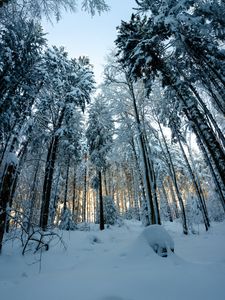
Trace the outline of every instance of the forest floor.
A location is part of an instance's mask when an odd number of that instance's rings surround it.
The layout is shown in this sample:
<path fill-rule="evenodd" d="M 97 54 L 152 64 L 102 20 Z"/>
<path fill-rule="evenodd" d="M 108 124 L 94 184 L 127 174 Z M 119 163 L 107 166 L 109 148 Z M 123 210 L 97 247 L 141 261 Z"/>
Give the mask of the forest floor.
<path fill-rule="evenodd" d="M 225 300 L 225 222 L 219 223 L 213 223 L 209 232 L 204 232 L 203 228 L 199 228 L 199 234 L 184 236 L 178 223 L 167 223 L 163 225 L 175 241 L 175 254 L 171 254 L 166 258 L 159 257 L 147 244 L 146 240 L 139 238 L 143 228 L 139 222 L 131 221 L 126 221 L 122 227 L 114 226 L 100 232 L 94 224 L 89 231 L 63 232 L 63 238 L 67 246 L 66 250 L 59 243 L 51 247 L 48 252 L 43 252 L 35 255 L 28 253 L 24 256 L 20 255 L 21 251 L 16 242 L 11 242 L 6 245 L 0 258 L 0 299 L 15 300 L 77 300 L 184 300 Z"/>

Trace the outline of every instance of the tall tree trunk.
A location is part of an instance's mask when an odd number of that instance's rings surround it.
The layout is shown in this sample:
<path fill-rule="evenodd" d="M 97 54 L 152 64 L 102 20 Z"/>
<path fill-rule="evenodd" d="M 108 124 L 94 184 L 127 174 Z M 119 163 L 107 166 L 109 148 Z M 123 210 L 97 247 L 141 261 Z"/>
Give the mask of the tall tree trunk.
<path fill-rule="evenodd" d="M 107 185 L 107 176 L 106 167 L 103 172 L 104 181 L 105 193 L 106 196 L 109 195 Z"/>
<path fill-rule="evenodd" d="M 73 182 L 72 197 L 72 214 L 74 222 L 77 222 L 77 218 L 75 216 L 75 209 L 76 193 L 76 166 L 74 166 Z"/>
<path fill-rule="evenodd" d="M 204 195 L 201 192 L 198 184 L 195 177 L 195 174 L 194 174 L 187 157 L 180 139 L 180 137 L 176 129 L 175 125 L 174 124 L 175 133 L 178 140 L 179 145 L 183 155 L 185 161 L 188 168 L 189 173 L 192 179 L 197 195 L 199 204 L 202 214 L 206 231 L 209 229 L 210 225 L 208 214 L 205 203 Z"/>
<path fill-rule="evenodd" d="M 49 208 L 50 203 L 51 193 L 53 181 L 53 176 L 54 172 L 57 153 L 58 146 L 59 142 L 59 138 L 58 136 L 54 136 L 51 141 L 48 151 L 46 163 L 44 180 L 42 198 L 42 202 L 40 218 L 40 227 L 45 231 L 48 224 Z"/>
<path fill-rule="evenodd" d="M 68 187 L 69 176 L 70 162 L 70 158 L 68 158 L 68 160 L 66 168 L 66 179 L 65 186 L 64 197 L 64 201 L 63 210 L 65 211 L 67 208 L 67 203 Z"/>
<path fill-rule="evenodd" d="M 16 167 L 13 179 L 11 190 L 8 201 L 9 210 L 12 208 L 14 196 L 16 191 L 16 189 L 23 163 L 24 163 L 27 152 L 29 141 L 30 143 L 30 138 L 28 138 L 23 144 L 23 145 L 17 155 L 19 161 Z M 8 215 L 6 227 L 6 232 L 9 232 L 10 220 L 10 215 Z M 14 142 L 12 145 L 12 148 L 14 148 Z"/>
<path fill-rule="evenodd" d="M 0 254 L 2 250 L 2 244 L 6 225 L 7 215 L 7 207 L 9 203 L 8 202 L 11 192 L 12 184 L 14 179 L 14 175 L 16 170 L 16 165 L 12 162 L 5 164 L 4 172 L 1 189 L 0 192 Z"/>
<path fill-rule="evenodd" d="M 143 221 L 143 222 L 145 226 L 149 226 L 150 225 L 150 221 L 148 209 L 148 206 L 146 202 L 146 195 L 143 180 L 142 175 L 139 164 L 138 158 L 135 147 L 134 140 L 132 137 L 131 144 L 134 156 L 135 161 L 135 165 L 136 165 L 139 177 L 140 186 L 142 195 L 141 206 L 144 220 Z"/>
<path fill-rule="evenodd" d="M 40 227 L 45 231 L 48 224 L 49 208 L 53 181 L 53 177 L 57 155 L 58 145 L 59 145 L 60 137 L 57 131 L 61 128 L 65 113 L 66 107 L 67 106 L 64 106 L 61 111 L 59 117 L 58 122 L 55 128 L 53 137 L 52 137 L 48 151 L 46 163 L 44 180 L 42 198 L 42 202 L 40 218 Z"/>
<path fill-rule="evenodd" d="M 225 213 L 225 196 L 219 180 L 218 181 L 217 175 L 215 171 L 212 163 L 211 158 L 208 154 L 208 153 L 199 136 L 199 138 L 197 139 L 198 143 L 198 144 L 203 154 L 205 161 L 211 172 L 212 176 L 212 178 L 214 182 L 219 198 L 221 202 L 222 207 L 223 207 Z M 196 134 L 198 134 L 197 131 Z"/>
<path fill-rule="evenodd" d="M 137 126 L 139 143 L 141 152 L 141 154 L 143 165 L 144 182 L 146 193 L 146 198 L 147 198 L 151 214 L 151 224 L 156 224 L 156 219 L 154 206 L 153 202 L 153 198 L 151 186 L 151 181 L 148 167 L 147 156 L 144 138 L 143 133 L 141 129 L 141 124 L 140 120 L 137 106 L 136 101 L 136 99 L 132 83 L 127 76 L 127 81 L 133 104 L 135 115 L 136 122 Z"/>
<path fill-rule="evenodd" d="M 146 132 L 144 129 L 144 133 L 146 152 L 148 154 L 147 158 L 148 168 L 151 180 L 151 188 L 153 197 L 154 207 L 155 212 L 156 224 L 161 224 L 160 214 L 158 201 L 157 196 L 157 184 L 155 171 L 153 162 L 152 158 L 152 154 L 151 150 L 149 146 L 149 143 L 147 137 Z"/>
<path fill-rule="evenodd" d="M 86 214 L 87 198 L 87 171 L 86 160 L 86 156 L 85 158 L 84 173 L 84 180 L 83 195 L 82 210 L 82 222 L 86 222 Z"/>
<path fill-rule="evenodd" d="M 219 142 L 218 142 L 214 132 L 210 127 L 205 117 L 198 108 L 197 103 L 195 96 L 186 83 L 181 82 L 177 85 L 177 78 L 170 70 L 164 63 L 161 59 L 158 63 L 161 65 L 162 74 L 176 93 L 177 96 L 183 105 L 183 110 L 193 129 L 198 139 L 201 139 L 208 151 L 211 157 L 219 175 L 225 189 L 225 153 Z"/>
<path fill-rule="evenodd" d="M 55 177 L 55 181 L 56 181 L 54 185 L 54 194 L 52 195 L 53 201 L 52 205 L 52 209 L 50 217 L 51 221 L 51 225 L 53 225 L 55 220 L 56 212 L 59 198 L 58 193 L 60 180 L 61 172 L 62 165 L 59 165 L 57 171 L 57 175 Z M 56 223 L 58 223 L 57 221 Z"/>
<path fill-rule="evenodd" d="M 27 227 L 28 232 L 30 231 L 31 223 L 33 216 L 34 210 L 34 206 L 36 195 L 37 178 L 40 164 L 40 159 L 39 157 L 37 164 L 35 168 L 34 174 L 33 181 L 29 194 L 29 202 L 30 200 L 29 207 L 30 205 L 28 220 L 28 229 Z"/>
<path fill-rule="evenodd" d="M 103 203 L 102 186 L 102 176 L 101 171 L 98 172 L 99 182 L 99 210 L 100 226 L 100 230 L 104 230 L 104 212 Z"/>
<path fill-rule="evenodd" d="M 159 128 L 163 139 L 167 154 L 167 155 L 169 162 L 169 168 L 171 172 L 173 182 L 177 195 L 181 211 L 182 222 L 183 226 L 183 232 L 184 234 L 188 234 L 188 230 L 186 216 L 185 209 L 183 201 L 178 185 L 177 181 L 176 174 L 174 167 L 169 149 L 167 144 L 166 139 L 163 132 L 160 122 L 158 121 Z"/>

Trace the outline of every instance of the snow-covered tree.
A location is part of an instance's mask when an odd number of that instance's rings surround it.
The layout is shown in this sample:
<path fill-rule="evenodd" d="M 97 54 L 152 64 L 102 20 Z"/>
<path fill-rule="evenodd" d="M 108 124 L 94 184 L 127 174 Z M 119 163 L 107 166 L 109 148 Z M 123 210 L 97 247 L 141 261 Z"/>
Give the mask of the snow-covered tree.
<path fill-rule="evenodd" d="M 75 12 L 80 3 L 82 10 L 86 11 L 92 15 L 95 15 L 95 12 L 99 14 L 105 11 L 109 10 L 109 7 L 104 0 L 45 0 L 32 0 L 34 1 L 26 0 L 0 0 L 0 14 L 2 13 L 4 15 L 9 12 L 14 13 L 15 9 L 19 11 L 23 14 L 32 17 L 39 18 L 39 19 L 43 16 L 50 20 L 51 20 L 53 16 L 57 20 L 61 19 L 62 11 L 70 11 Z"/>
<path fill-rule="evenodd" d="M 225 168 L 224 137 L 220 129 L 209 122 L 209 113 L 198 89 L 198 84 L 209 92 L 212 102 L 216 101 L 218 110 L 222 112 L 224 88 L 224 51 L 220 44 L 224 37 L 221 31 L 222 18 L 220 12 L 225 4 L 219 0 L 212 4 L 213 10 L 209 10 L 210 4 L 206 1 L 198 1 L 195 5 L 195 1 L 142 1 L 136 1 L 141 12 L 145 13 L 144 17 L 140 14 L 133 15 L 130 22 L 122 22 L 116 43 L 119 49 L 121 63 L 129 70 L 131 80 L 143 79 L 147 93 L 150 93 L 154 82 L 159 78 L 168 96 L 164 101 L 167 105 L 168 99 L 172 100 L 173 109 L 178 115 L 184 114 L 197 137 L 198 143 L 202 144 L 205 150 L 203 152 L 208 162 L 212 164 L 217 176 L 224 188 Z"/>
<path fill-rule="evenodd" d="M 67 54 L 63 48 L 59 48 L 53 47 L 52 49 L 48 49 L 45 54 L 45 59 L 46 77 L 43 89 L 43 98 L 40 98 L 39 106 L 37 106 L 39 115 L 45 125 L 50 131 L 50 137 L 46 162 L 45 177 L 43 186 L 42 203 L 40 225 L 44 230 L 48 223 L 49 207 L 55 166 L 57 155 L 60 143 L 65 132 L 67 135 L 69 130 L 68 126 L 71 127 L 70 122 L 74 122 L 73 114 L 76 113 L 77 107 L 80 107 L 83 111 L 86 103 L 90 101 L 90 94 L 94 87 L 93 74 L 87 58 L 81 58 L 77 60 L 73 59 L 72 60 L 68 59 Z"/>
<path fill-rule="evenodd" d="M 26 137 L 31 127 L 29 123 L 36 98 L 42 84 L 44 75 L 41 69 L 41 52 L 45 43 L 42 31 L 39 25 L 32 21 L 16 18 L 1 27 L 0 38 L 0 91 L 1 95 L 0 100 L 0 117 L 1 121 L 0 130 L 0 168 L 2 171 L 0 175 L 0 211 L 2 211 L 0 225 L 1 237 L 3 237 L 4 229 L 6 224 L 5 213 L 5 209 L 7 205 L 11 206 L 12 197 L 17 179 L 18 171 L 15 166 L 12 168 L 11 164 L 5 164 L 13 154 L 20 162 L 26 153 L 27 145 Z"/>
<path fill-rule="evenodd" d="M 99 95 L 92 104 L 89 110 L 88 128 L 87 129 L 86 134 L 90 160 L 92 162 L 96 169 L 98 179 L 99 201 L 100 230 L 104 230 L 104 219 L 103 206 L 102 183 L 102 174 L 103 170 L 107 167 L 107 156 L 110 150 L 112 145 L 113 127 L 114 127 L 109 109 L 104 102 L 104 98 Z"/>

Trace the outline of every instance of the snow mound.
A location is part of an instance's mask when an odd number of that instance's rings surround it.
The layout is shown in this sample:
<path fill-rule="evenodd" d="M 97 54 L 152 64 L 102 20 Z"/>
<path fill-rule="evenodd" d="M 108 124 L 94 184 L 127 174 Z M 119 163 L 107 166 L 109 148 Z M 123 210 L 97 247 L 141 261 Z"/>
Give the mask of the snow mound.
<path fill-rule="evenodd" d="M 173 252 L 174 252 L 174 242 L 172 238 L 169 234 L 164 228 L 163 226 L 159 225 L 151 225 L 147 227 L 146 227 L 141 234 L 141 235 L 147 242 L 150 247 L 158 254 L 163 257 L 167 257 L 168 253 Z"/>

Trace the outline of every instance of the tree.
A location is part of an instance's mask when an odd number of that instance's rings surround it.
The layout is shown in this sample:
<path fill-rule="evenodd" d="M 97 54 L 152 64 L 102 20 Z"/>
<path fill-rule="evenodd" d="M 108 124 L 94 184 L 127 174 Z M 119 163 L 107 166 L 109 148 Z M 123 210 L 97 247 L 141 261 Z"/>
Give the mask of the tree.
<path fill-rule="evenodd" d="M 222 23 L 219 11 L 225 5 L 221 2 L 218 2 L 217 9 L 210 13 L 210 16 L 206 16 L 207 6 L 206 2 L 198 2 L 201 4 L 195 6 L 193 1 L 183 1 L 178 3 L 178 1 L 137 1 L 141 12 L 151 12 L 150 17 L 146 16 L 142 18 L 140 15 L 133 15 L 129 23 L 123 22 L 119 29 L 119 35 L 116 42 L 121 56 L 120 62 L 130 71 L 131 80 L 143 79 L 148 95 L 150 94 L 153 84 L 158 76 L 161 78 L 161 82 L 169 97 L 165 97 L 165 103 L 170 99 L 178 116 L 184 114 L 192 128 L 199 142 L 203 143 L 214 166 L 215 171 L 224 188 L 225 182 L 225 155 L 221 140 L 217 138 L 217 134 L 210 124 L 198 98 L 199 94 L 189 85 L 196 82 L 204 86 L 205 82 L 205 77 L 208 76 L 208 81 L 207 88 L 212 86 L 217 89 L 218 94 L 217 98 L 224 94 L 224 84 L 222 76 L 219 74 L 224 74 L 224 54 L 218 42 L 223 39 L 223 34 L 216 33 Z M 223 103 L 220 97 L 221 108 Z M 219 72 L 215 69 L 218 67 Z"/>
<path fill-rule="evenodd" d="M 46 163 L 42 197 L 42 204 L 40 220 L 40 225 L 44 230 L 48 223 L 49 207 L 55 166 L 59 145 L 65 130 L 67 130 L 69 120 L 73 121 L 73 118 L 69 118 L 76 112 L 76 107 L 84 108 L 86 104 L 90 99 L 90 94 L 94 88 L 93 74 L 90 67 L 88 59 L 84 58 L 68 60 L 66 51 L 62 48 L 59 49 L 55 47 L 52 49 L 48 49 L 45 54 L 45 66 L 48 71 L 45 82 L 45 94 L 38 107 L 39 113 L 40 115 L 44 114 L 44 121 L 48 127 L 49 121 L 48 117 L 52 118 L 51 131 L 51 137 L 49 142 Z M 49 116 L 46 115 L 46 109 L 49 113 Z"/>
<path fill-rule="evenodd" d="M 104 217 L 103 206 L 102 183 L 102 174 L 103 170 L 107 165 L 107 155 L 110 150 L 112 145 L 113 125 L 112 118 L 110 112 L 103 99 L 101 95 L 96 98 L 94 103 L 91 106 L 89 112 L 88 126 L 86 131 L 87 143 L 89 151 L 90 159 L 96 169 L 98 179 L 99 201 L 99 210 L 100 226 L 100 230 L 104 230 Z"/>
<path fill-rule="evenodd" d="M 143 175 L 143 181 L 145 189 L 145 194 L 147 201 L 147 205 L 149 208 L 149 216 L 151 224 L 160 224 L 160 219 L 156 189 L 156 182 L 154 166 L 151 152 L 151 148 L 148 142 L 144 124 L 144 120 L 141 119 L 141 109 L 138 102 L 141 102 L 145 96 L 141 93 L 142 87 L 141 81 L 136 84 L 130 79 L 129 70 L 117 62 L 109 64 L 105 71 L 106 79 L 108 85 L 113 84 L 120 85 L 125 92 L 125 97 L 130 100 L 132 109 L 132 113 L 134 116 L 135 131 L 140 151 L 140 162 Z M 150 222 L 146 222 L 146 226 L 147 224 Z M 121 98 L 122 95 L 118 96 Z M 128 114 L 127 110 L 125 113 Z"/>
<path fill-rule="evenodd" d="M 1 224 L 2 234 L 0 239 L 3 238 L 4 231 L 6 224 L 6 207 L 11 205 L 18 177 L 19 170 L 18 169 L 27 150 L 29 132 L 32 127 L 30 122 L 33 108 L 38 93 L 41 87 L 44 75 L 40 67 L 41 63 L 41 52 L 45 42 L 42 31 L 39 25 L 32 21 L 27 21 L 20 18 L 15 19 L 1 27 L 0 46 L 0 91 L 1 95 L 0 102 L 0 116 L 1 120 L 0 137 L 1 142 L 0 147 L 0 168 L 2 171 L 0 175 L 0 198 Z M 6 162 L 14 155 L 19 160 L 19 164 L 6 166 Z"/>
<path fill-rule="evenodd" d="M 62 10 L 68 10 L 74 12 L 76 11 L 78 2 L 81 2 L 82 9 L 86 11 L 92 15 L 94 15 L 96 12 L 100 14 L 102 12 L 109 10 L 109 6 L 105 2 L 104 0 L 84 0 L 80 1 L 76 0 L 45 0 L 41 1 L 37 0 L 30 1 L 22 0 L 23 1 L 15 0 L 0 0 L 0 9 L 10 10 L 11 7 L 15 11 L 15 7 L 23 12 L 25 10 L 28 15 L 32 17 L 40 18 L 44 15 L 50 21 L 53 15 L 58 21 L 61 17 Z"/>

